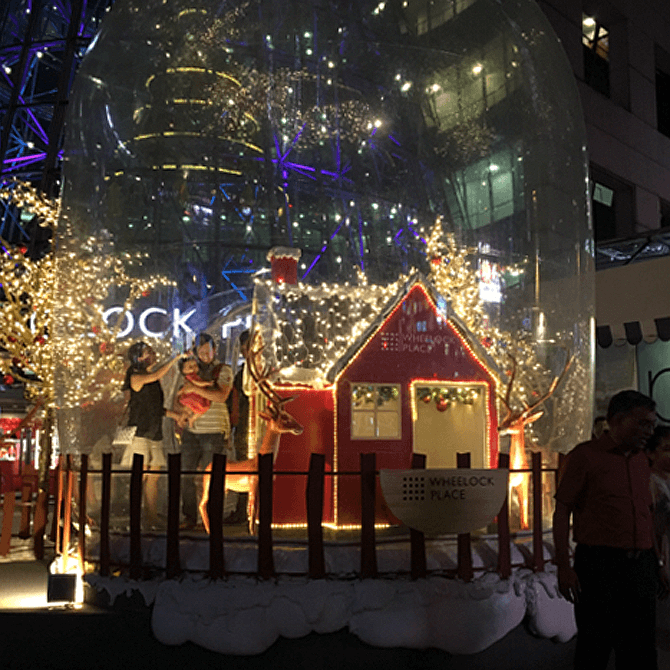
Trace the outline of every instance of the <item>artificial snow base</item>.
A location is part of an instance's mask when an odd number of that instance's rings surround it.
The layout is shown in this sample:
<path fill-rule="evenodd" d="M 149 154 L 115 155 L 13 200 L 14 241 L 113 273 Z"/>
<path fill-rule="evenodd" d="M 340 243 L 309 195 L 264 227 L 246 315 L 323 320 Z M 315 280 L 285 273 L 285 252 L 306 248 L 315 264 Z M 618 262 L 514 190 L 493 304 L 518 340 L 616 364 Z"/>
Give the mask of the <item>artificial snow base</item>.
<path fill-rule="evenodd" d="M 469 583 L 437 577 L 414 581 L 404 579 L 336 580 L 310 580 L 306 578 L 288 577 L 265 581 L 244 577 L 233 577 L 219 581 L 190 577 L 177 580 L 135 582 L 121 578 L 104 578 L 94 575 L 86 576 L 88 583 L 99 591 L 106 591 L 112 604 L 121 593 L 141 592 L 148 607 L 153 604 L 152 627 L 157 640 L 167 645 L 179 645 L 188 641 L 222 654 L 251 655 L 263 653 L 280 637 L 295 639 L 311 633 L 330 633 L 346 628 L 364 642 L 379 647 L 420 649 L 437 648 L 453 654 L 475 654 L 489 647 L 515 628 L 525 619 L 530 632 L 537 636 L 567 642 L 576 632 L 572 605 L 558 596 L 556 577 L 550 566 L 545 573 L 517 570 L 508 581 L 492 573 L 486 573 Z"/>

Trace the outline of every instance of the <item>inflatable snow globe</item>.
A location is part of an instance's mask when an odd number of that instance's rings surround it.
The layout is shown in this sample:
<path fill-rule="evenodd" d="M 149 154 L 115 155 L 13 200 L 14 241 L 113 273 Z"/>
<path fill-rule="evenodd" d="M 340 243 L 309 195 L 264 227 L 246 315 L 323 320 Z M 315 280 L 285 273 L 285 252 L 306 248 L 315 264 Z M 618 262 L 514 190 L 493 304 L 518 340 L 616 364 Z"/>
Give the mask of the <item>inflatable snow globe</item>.
<path fill-rule="evenodd" d="M 64 355 L 58 360 L 62 448 L 84 452 L 109 443 L 123 404 L 119 390 L 130 344 L 146 340 L 162 356 L 191 349 L 196 334 L 206 330 L 215 340 L 219 359 L 237 365 L 236 337 L 253 322 L 264 333 L 264 356 L 280 369 L 280 379 L 325 393 L 357 353 L 349 349 L 358 338 L 366 338 L 417 282 L 438 307 L 434 321 L 408 318 L 386 346 L 425 333 L 431 347 L 430 324 L 453 316 L 469 346 L 487 368 L 486 389 L 428 378 L 407 387 L 391 369 L 386 380 L 352 385 L 348 422 L 359 439 L 407 440 L 405 452 L 419 451 L 411 422 L 432 412 L 426 435 L 439 431 L 455 406 L 480 406 L 481 466 L 494 468 L 499 451 L 525 452 L 530 443 L 547 454 L 564 451 L 588 436 L 591 424 L 594 275 L 592 235 L 587 210 L 587 167 L 582 113 L 570 66 L 549 24 L 533 0 L 473 0 L 317 2 L 310 0 L 116 0 L 77 75 L 69 110 L 58 256 L 73 287 L 57 307 L 56 336 L 78 345 L 83 356 Z M 291 282 L 270 270 L 272 258 L 295 261 Z M 312 443 L 335 439 L 330 431 L 305 427 Z M 316 404 L 319 411 L 337 412 L 330 398 Z"/>

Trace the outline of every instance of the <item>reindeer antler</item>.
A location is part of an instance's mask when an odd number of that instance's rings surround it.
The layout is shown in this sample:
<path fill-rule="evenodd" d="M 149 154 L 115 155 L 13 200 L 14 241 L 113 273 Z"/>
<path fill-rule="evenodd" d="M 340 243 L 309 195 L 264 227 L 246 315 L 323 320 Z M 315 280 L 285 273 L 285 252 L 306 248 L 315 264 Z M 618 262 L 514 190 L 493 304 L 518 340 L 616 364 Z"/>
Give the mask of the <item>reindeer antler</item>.
<path fill-rule="evenodd" d="M 288 432 L 298 435 L 303 432 L 303 426 L 289 413 L 284 409 L 284 405 L 294 400 L 295 396 L 283 398 L 277 393 L 269 382 L 269 378 L 275 371 L 262 362 L 262 354 L 264 347 L 260 333 L 256 331 L 251 336 L 246 359 L 250 375 L 267 401 L 266 411 L 259 413 L 260 417 L 268 421 L 273 421 L 278 432 Z"/>
<path fill-rule="evenodd" d="M 542 416 L 543 410 L 536 409 L 552 396 L 574 361 L 574 356 L 569 354 L 569 350 L 566 347 L 566 361 L 563 369 L 560 374 L 554 377 L 547 390 L 540 398 L 530 405 L 523 402 L 524 409 L 516 414 L 512 409 L 510 402 L 511 394 L 517 367 L 517 360 L 513 355 L 507 354 L 512 361 L 512 372 L 510 376 L 510 380 L 504 396 L 499 397 L 508 412 L 498 427 L 500 431 L 509 428 L 515 424 L 522 426 L 534 422 Z"/>

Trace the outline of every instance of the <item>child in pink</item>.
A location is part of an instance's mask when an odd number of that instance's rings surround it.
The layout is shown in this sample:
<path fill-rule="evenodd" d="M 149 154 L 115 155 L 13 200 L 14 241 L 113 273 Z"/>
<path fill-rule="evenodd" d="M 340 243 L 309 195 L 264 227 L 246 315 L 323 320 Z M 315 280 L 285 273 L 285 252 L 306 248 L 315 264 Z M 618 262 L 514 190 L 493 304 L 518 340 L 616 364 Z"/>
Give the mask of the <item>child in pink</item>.
<path fill-rule="evenodd" d="M 186 408 L 186 412 L 188 416 L 188 426 L 192 427 L 195 420 L 210 408 L 211 401 L 194 392 L 185 392 L 185 387 L 181 387 L 177 393 L 178 397 L 179 403 Z M 184 361 L 180 364 L 181 372 L 188 381 L 197 386 L 205 388 L 211 388 L 214 382 L 202 380 L 198 374 L 199 370 L 197 360 L 190 358 Z"/>

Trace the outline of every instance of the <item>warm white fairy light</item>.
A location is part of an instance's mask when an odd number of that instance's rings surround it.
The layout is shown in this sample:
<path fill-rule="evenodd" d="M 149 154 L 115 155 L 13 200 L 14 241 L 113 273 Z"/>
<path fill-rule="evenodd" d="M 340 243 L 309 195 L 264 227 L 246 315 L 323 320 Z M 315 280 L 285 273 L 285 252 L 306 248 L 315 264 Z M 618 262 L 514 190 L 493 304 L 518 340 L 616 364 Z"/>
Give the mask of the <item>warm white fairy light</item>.
<path fill-rule="evenodd" d="M 16 180 L 12 180 L 7 185 L 0 189 L 0 199 L 11 203 L 17 207 L 37 216 L 38 220 L 40 226 L 55 228 L 57 222 L 59 210 L 59 204 L 49 199 L 46 195 L 27 183 Z"/>
<path fill-rule="evenodd" d="M 318 286 L 277 284 L 268 280 L 257 280 L 255 315 L 266 342 L 269 362 L 286 381 L 300 381 L 315 386 L 328 385 L 327 374 L 347 351 L 380 316 L 381 312 L 407 283 L 408 276 L 401 276 L 396 283 L 385 286 L 368 284 L 365 274 L 359 271 L 356 285 L 332 285 L 324 283 Z M 457 245 L 454 235 L 443 232 L 442 221 L 438 216 L 427 239 L 426 254 L 429 265 L 429 278 L 436 289 L 448 302 L 450 308 L 479 346 L 479 356 L 485 351 L 494 366 L 490 369 L 497 378 L 499 393 L 503 394 L 510 380 L 512 356 L 517 362 L 513 388 L 509 400 L 513 411 L 519 412 L 536 401 L 549 387 L 555 372 L 538 357 L 538 344 L 527 330 L 510 331 L 490 325 L 485 304 L 480 296 L 480 279 L 470 263 L 477 250 Z M 553 396 L 547 403 L 552 426 L 557 425 L 556 418 L 579 410 L 577 403 L 580 381 L 585 379 L 586 372 L 578 359 L 562 383 L 560 400 Z M 560 428 L 549 427 L 550 441 L 560 437 Z M 556 343 L 560 346 L 569 337 L 556 334 Z M 531 424 L 527 429 L 531 438 L 537 440 Z M 547 421 L 542 432 L 547 433 Z"/>
<path fill-rule="evenodd" d="M 400 291 L 401 281 L 386 286 L 372 285 L 362 282 L 360 286 L 329 284 L 314 286 L 303 284 L 295 286 L 257 279 L 256 289 L 257 318 L 264 332 L 264 340 L 269 343 L 275 366 L 280 370 L 295 369 L 309 370 L 312 376 L 310 381 L 316 385 L 325 383 L 327 373 L 346 351 L 378 317 L 381 310 Z"/>
<path fill-rule="evenodd" d="M 112 291 L 123 296 L 124 310 L 130 310 L 137 299 L 157 288 L 176 285 L 159 274 L 140 279 L 137 274 L 148 255 L 139 253 L 110 254 L 109 242 L 90 237 L 82 240 L 71 234 L 68 220 L 63 220 L 64 240 L 62 251 L 55 257 L 52 251 L 39 260 L 31 260 L 19 249 L 6 244 L 0 255 L 0 279 L 5 297 L 0 304 L 0 344 L 8 353 L 0 362 L 0 369 L 8 383 L 13 379 L 24 382 L 28 399 L 41 398 L 47 407 L 75 407 L 97 402 L 107 395 L 118 393 L 121 384 L 124 361 L 116 342 L 121 322 L 109 326 L 102 317 Z M 0 195 L 15 205 L 37 215 L 40 225 L 54 226 L 58 216 L 59 204 L 38 193 L 29 185 L 14 181 L 11 189 L 4 189 Z"/>

